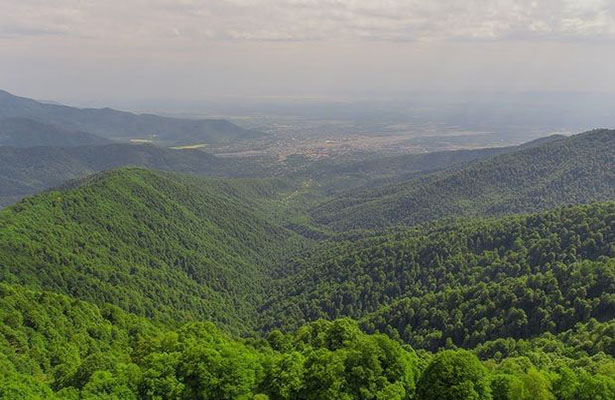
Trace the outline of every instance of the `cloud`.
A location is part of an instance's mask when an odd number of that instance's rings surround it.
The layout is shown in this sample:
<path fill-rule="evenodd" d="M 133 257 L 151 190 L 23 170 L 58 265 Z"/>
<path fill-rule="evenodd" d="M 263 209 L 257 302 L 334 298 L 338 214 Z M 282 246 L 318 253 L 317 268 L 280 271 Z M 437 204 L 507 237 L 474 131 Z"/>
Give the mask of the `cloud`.
<path fill-rule="evenodd" d="M 119 98 L 132 99 L 156 98 L 195 99 L 230 95 L 239 96 L 354 96 L 358 94 L 390 94 L 429 91 L 606 91 L 615 92 L 613 41 L 615 37 L 615 0 L 130 0 L 0 0 L 0 87 L 31 97 L 65 99 Z"/>
<path fill-rule="evenodd" d="M 0 4 L 0 37 L 23 37 L 57 35 L 103 40 L 113 40 L 142 45 L 155 44 L 160 40 L 191 41 L 287 41 L 350 40 L 417 41 L 502 40 L 519 39 L 530 40 L 615 40 L 615 2 L 611 0 L 470 0 L 461 2 L 454 0 L 108 0 L 58 0 L 51 2 L 40 0 L 3 0 Z"/>

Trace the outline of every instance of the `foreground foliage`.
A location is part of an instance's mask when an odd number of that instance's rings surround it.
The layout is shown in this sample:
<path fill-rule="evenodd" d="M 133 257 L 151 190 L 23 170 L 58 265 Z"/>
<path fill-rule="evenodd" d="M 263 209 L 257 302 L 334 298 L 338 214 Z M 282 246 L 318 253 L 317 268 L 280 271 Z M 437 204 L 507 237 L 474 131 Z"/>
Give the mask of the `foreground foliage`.
<path fill-rule="evenodd" d="M 0 398 L 5 399 L 219 399 L 422 399 L 426 400 L 471 399 L 611 399 L 615 394 L 615 360 L 603 353 L 601 359 L 570 359 L 555 355 L 557 361 L 544 366 L 538 361 L 549 354 L 535 348 L 525 355 L 483 362 L 473 353 L 463 350 L 445 350 L 435 354 L 417 353 L 382 334 L 366 335 L 352 320 L 318 321 L 305 325 L 291 335 L 273 330 L 266 339 L 238 339 L 220 331 L 212 323 L 189 323 L 177 329 L 161 327 L 109 304 L 101 307 L 62 295 L 0 284 Z M 564 342 L 553 339 L 553 344 L 567 347 Z"/>

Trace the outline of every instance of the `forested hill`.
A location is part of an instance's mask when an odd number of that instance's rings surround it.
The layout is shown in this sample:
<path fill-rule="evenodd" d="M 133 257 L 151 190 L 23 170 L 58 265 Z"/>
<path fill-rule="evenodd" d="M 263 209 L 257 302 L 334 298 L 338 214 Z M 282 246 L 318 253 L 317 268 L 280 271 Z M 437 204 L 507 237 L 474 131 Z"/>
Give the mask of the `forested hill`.
<path fill-rule="evenodd" d="M 295 235 L 267 221 L 255 208 L 259 196 L 269 196 L 275 190 L 267 182 L 233 181 L 216 181 L 130 168 L 100 174 L 81 183 L 77 188 L 61 191 L 52 191 L 28 198 L 0 212 L 0 281 L 17 283 L 62 293 L 99 304 L 109 302 L 133 313 L 162 321 L 200 319 L 209 319 L 234 330 L 249 330 L 255 317 L 254 309 L 262 301 L 265 291 L 265 272 L 302 242 Z"/>
<path fill-rule="evenodd" d="M 466 219 L 452 223 L 439 222 L 420 226 L 405 232 L 376 236 L 368 239 L 324 243 L 280 269 L 277 295 L 263 307 L 265 327 L 296 327 L 310 320 L 348 316 L 360 320 L 367 331 L 377 330 L 400 338 L 416 347 L 434 350 L 452 346 L 473 347 L 487 341 L 503 338 L 532 338 L 547 332 L 556 333 L 566 331 L 578 323 L 596 319 L 604 322 L 615 318 L 615 202 L 581 206 L 570 206 L 535 215 L 506 217 L 501 219 Z"/>
<path fill-rule="evenodd" d="M 436 163 L 445 170 L 397 184 L 351 192 L 315 209 L 316 224 L 306 212 L 307 205 L 319 201 L 323 193 L 306 176 L 257 179 L 204 178 L 132 167 L 97 173 L 25 199 L 0 211 L 0 399 L 79 399 L 354 400 L 613 400 L 615 391 L 615 201 L 560 206 L 613 196 L 615 131 L 600 130 L 568 138 L 556 138 L 492 157 L 451 162 L 457 155 L 416 159 L 419 169 Z M 197 173 L 202 166 L 226 174 L 234 165 L 202 152 L 177 152 L 157 147 L 113 144 L 44 150 L 54 170 L 33 163 L 40 148 L 0 148 L 5 163 L 19 165 L 1 181 L 18 186 L 62 175 L 64 166 L 79 177 L 83 168 L 106 169 L 129 157 L 148 165 Z M 532 214 L 498 215 L 546 209 Z M 20 165 L 19 154 L 31 157 Z M 302 237 L 286 225 L 315 239 Z"/>
<path fill-rule="evenodd" d="M 68 180 L 84 177 L 91 174 L 110 169 L 128 166 L 146 167 L 155 169 L 211 176 L 245 176 L 264 175 L 265 166 L 256 164 L 250 160 L 241 160 L 223 159 L 199 150 L 183 149 L 171 149 L 145 144 L 112 143 L 105 145 L 94 145 L 70 147 L 36 147 L 30 148 L 0 147 L 0 206 L 5 206 L 14 202 L 25 196 L 59 185 Z"/>
<path fill-rule="evenodd" d="M 461 169 L 456 168 L 405 182 L 345 193 L 315 208 L 312 213 L 316 221 L 335 229 L 368 228 L 380 228 L 385 226 L 414 224 L 447 216 L 474 215 L 495 215 L 508 213 L 531 212 L 552 208 L 558 205 L 584 203 L 591 201 L 615 199 L 615 130 L 596 130 L 473 163 Z"/>
<path fill-rule="evenodd" d="M 9 118 L 0 120 L 0 146 L 27 147 L 43 146 L 64 147 L 68 147 L 84 145 L 97 145 L 110 143 L 109 140 L 84 132 L 66 129 L 54 125 L 42 123 L 37 121 L 25 118 Z"/>
<path fill-rule="evenodd" d="M 43 103 L 30 99 L 16 96 L 4 91 L 0 90 L 0 119 L 9 118 L 26 118 L 50 123 L 69 130 L 85 131 L 98 136 L 111 139 L 148 138 L 164 144 L 187 145 L 198 143 L 221 143 L 251 138 L 260 137 L 263 133 L 242 128 L 225 120 L 207 119 L 193 120 L 163 117 L 150 114 L 136 114 L 114 110 L 109 108 L 96 109 L 92 108 L 84 109 L 60 105 Z"/>

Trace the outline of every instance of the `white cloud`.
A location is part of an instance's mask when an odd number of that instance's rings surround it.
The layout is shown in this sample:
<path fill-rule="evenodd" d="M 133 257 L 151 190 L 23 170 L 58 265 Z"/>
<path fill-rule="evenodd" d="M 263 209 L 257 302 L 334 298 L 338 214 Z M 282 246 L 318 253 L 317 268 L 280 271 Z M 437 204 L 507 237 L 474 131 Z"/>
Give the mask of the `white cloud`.
<path fill-rule="evenodd" d="M 418 40 L 490 40 L 520 38 L 526 39 L 591 40 L 615 39 L 615 0 L 470 0 L 461 2 L 456 0 L 152 0 L 60 0 L 53 1 L 33 0 L 0 0 L 0 36 L 8 37 L 57 35 L 104 40 L 117 40 L 144 45 L 165 39 L 258 41 L 267 40 L 297 40 L 364 39 L 397 41 Z"/>
<path fill-rule="evenodd" d="M 138 98 L 193 99 L 231 95 L 353 96 L 357 93 L 409 93 L 415 91 L 615 91 L 615 77 L 612 71 L 615 55 L 612 49 L 615 38 L 615 0 L 0 0 L 0 87 L 20 94 L 46 99 Z"/>

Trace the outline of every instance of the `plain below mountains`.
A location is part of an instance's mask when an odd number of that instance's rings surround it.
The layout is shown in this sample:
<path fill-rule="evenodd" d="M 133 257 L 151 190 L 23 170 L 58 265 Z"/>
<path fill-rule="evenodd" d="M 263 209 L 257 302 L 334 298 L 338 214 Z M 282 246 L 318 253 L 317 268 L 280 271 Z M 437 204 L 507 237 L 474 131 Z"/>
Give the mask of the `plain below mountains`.
<path fill-rule="evenodd" d="M 543 144 L 469 163 L 461 167 L 454 165 L 439 172 L 400 182 L 347 191 L 314 208 L 311 213 L 317 222 L 335 230 L 358 229 L 376 229 L 398 225 L 411 225 L 445 217 L 480 215 L 497 215 L 538 211 L 552 208 L 561 205 L 615 199 L 615 131 L 603 129 L 549 141 Z"/>
<path fill-rule="evenodd" d="M 513 146 L 418 153 L 405 154 L 392 156 L 376 157 L 358 161 L 351 161 L 331 159 L 309 163 L 302 169 L 297 167 L 297 176 L 306 175 L 319 182 L 320 186 L 326 193 L 342 197 L 349 193 L 351 194 L 362 188 L 371 189 L 387 184 L 407 182 L 412 179 L 429 175 L 439 171 L 457 169 L 462 169 L 471 163 L 501 155 L 541 146 L 553 141 L 565 139 L 564 135 L 551 135 L 528 142 Z M 306 163 L 294 162 L 301 167 Z"/>

